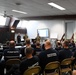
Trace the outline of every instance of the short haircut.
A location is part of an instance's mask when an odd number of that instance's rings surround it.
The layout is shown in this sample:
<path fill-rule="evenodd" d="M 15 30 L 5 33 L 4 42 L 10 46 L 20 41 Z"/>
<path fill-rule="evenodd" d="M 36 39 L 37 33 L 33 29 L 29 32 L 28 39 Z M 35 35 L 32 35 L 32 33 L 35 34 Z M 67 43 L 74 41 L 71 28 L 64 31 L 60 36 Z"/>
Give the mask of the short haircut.
<path fill-rule="evenodd" d="M 15 41 L 11 40 L 13 41 L 10 41 L 10 47 L 15 47 Z"/>
<path fill-rule="evenodd" d="M 60 41 L 59 43 L 58 41 L 57 45 L 61 45 Z"/>
<path fill-rule="evenodd" d="M 35 38 L 33 41 L 34 45 L 36 42 Z"/>
<path fill-rule="evenodd" d="M 47 40 L 49 39 L 45 39 L 45 43 Z"/>
<path fill-rule="evenodd" d="M 27 47 L 26 50 L 26 54 L 32 54 L 33 48 L 31 47 Z"/>
<path fill-rule="evenodd" d="M 26 39 L 26 44 L 30 44 L 30 39 Z"/>
<path fill-rule="evenodd" d="M 38 40 L 36 43 L 36 46 L 40 46 L 40 42 Z"/>
<path fill-rule="evenodd" d="M 66 46 L 69 46 L 69 44 L 68 40 L 65 40 L 63 44 Z"/>
<path fill-rule="evenodd" d="M 48 40 L 44 43 L 46 44 L 44 45 L 51 46 L 51 44 L 50 40 Z"/>

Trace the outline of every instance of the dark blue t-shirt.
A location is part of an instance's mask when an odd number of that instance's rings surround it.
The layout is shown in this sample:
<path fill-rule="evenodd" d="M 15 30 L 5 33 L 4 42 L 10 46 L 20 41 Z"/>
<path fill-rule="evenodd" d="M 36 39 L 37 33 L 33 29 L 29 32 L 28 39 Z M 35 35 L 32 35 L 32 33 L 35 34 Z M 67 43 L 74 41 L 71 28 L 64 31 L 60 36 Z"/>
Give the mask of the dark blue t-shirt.
<path fill-rule="evenodd" d="M 19 49 L 13 48 L 8 48 L 10 49 L 5 49 L 3 53 L 5 61 L 8 59 L 15 58 L 19 58 L 20 54 L 20 53 Z"/>
<path fill-rule="evenodd" d="M 49 62 L 58 61 L 58 52 L 57 51 L 50 48 L 50 49 L 44 51 L 39 54 L 40 64 L 40 65 L 42 69 L 43 71 L 44 69 L 47 63 L 48 65 Z"/>
<path fill-rule="evenodd" d="M 24 71 L 31 67 L 33 67 L 39 65 L 39 58 L 35 56 L 29 59 L 26 58 L 26 59 L 21 62 L 20 66 L 19 70 L 20 68 L 20 71 L 21 75 L 23 75 Z"/>
<path fill-rule="evenodd" d="M 71 58 L 73 56 L 72 51 L 70 51 L 68 47 L 67 49 L 64 48 L 63 50 L 59 52 L 59 60 L 60 62 L 65 59 L 67 58 Z"/>

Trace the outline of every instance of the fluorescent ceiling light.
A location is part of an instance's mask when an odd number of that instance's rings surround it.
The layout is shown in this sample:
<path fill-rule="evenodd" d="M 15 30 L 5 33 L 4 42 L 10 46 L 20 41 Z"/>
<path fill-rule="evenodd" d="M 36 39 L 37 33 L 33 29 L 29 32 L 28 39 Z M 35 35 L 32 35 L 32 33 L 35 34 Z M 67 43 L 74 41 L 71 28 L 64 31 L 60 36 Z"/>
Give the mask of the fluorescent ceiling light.
<path fill-rule="evenodd" d="M 26 12 L 15 10 L 11 10 L 14 12 L 22 13 L 23 14 L 28 14 Z"/>
<path fill-rule="evenodd" d="M 66 9 L 52 2 L 51 3 L 47 3 L 50 5 L 60 10 L 66 10 Z"/>

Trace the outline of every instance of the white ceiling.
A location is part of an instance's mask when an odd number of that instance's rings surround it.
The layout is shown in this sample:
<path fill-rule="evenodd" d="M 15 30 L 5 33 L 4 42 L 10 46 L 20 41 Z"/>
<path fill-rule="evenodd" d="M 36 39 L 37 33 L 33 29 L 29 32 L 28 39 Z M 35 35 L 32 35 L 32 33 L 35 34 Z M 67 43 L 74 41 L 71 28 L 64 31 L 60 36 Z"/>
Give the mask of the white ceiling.
<path fill-rule="evenodd" d="M 68 15 L 75 14 L 76 14 L 76 0 L 0 0 L 0 13 L 4 13 L 5 10 L 8 15 L 13 15 L 15 17 L 28 17 L 43 16 L 47 16 L 51 15 L 49 16 L 54 15 L 65 15 L 70 14 Z M 49 2 L 53 2 L 67 9 L 64 11 L 59 10 L 53 7 L 53 8 L 47 4 Z M 22 14 L 11 11 L 14 10 L 12 9 L 17 10 L 27 12 L 27 14 Z M 21 5 L 16 5 L 16 3 L 21 3 Z"/>

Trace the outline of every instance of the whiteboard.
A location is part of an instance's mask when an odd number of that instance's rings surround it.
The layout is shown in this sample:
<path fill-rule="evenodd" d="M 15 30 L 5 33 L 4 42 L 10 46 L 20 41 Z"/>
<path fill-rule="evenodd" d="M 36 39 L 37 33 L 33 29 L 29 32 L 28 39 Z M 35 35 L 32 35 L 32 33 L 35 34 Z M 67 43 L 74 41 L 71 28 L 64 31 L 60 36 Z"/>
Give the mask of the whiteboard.
<path fill-rule="evenodd" d="M 59 34 L 55 33 L 51 33 L 50 36 L 50 38 L 56 38 L 57 40 L 57 35 Z"/>

